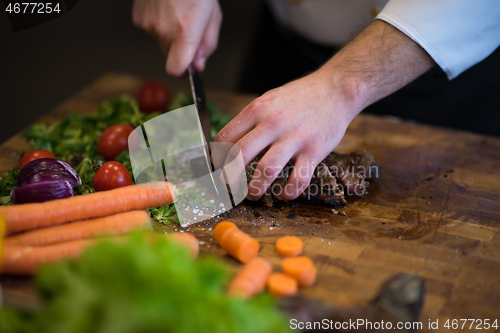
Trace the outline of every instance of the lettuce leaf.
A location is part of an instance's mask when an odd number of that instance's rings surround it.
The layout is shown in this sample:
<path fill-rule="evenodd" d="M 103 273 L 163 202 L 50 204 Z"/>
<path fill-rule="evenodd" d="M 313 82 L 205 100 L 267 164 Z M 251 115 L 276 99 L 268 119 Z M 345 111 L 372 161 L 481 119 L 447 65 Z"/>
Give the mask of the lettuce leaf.
<path fill-rule="evenodd" d="M 213 257 L 206 257 L 195 260 L 191 259 L 186 248 L 166 239 L 162 239 L 153 244 L 140 235 L 135 235 L 124 244 L 120 245 L 110 241 L 103 241 L 87 250 L 79 260 L 62 262 L 42 269 L 37 277 L 37 286 L 45 305 L 40 311 L 5 309 L 0 310 L 0 332 L 29 332 L 76 333 L 91 332 L 95 333 L 162 332 L 221 332 L 257 333 L 264 332 L 289 332 L 287 321 L 268 294 L 263 294 L 251 300 L 243 300 L 227 296 L 225 288 L 229 277 L 229 270 L 221 261 Z"/>

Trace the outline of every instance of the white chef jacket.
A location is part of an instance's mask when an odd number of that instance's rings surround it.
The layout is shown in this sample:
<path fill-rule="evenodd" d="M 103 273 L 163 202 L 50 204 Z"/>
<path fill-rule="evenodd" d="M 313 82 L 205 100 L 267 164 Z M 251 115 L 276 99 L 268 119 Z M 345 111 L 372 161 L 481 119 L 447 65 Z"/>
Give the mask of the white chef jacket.
<path fill-rule="evenodd" d="M 377 18 L 392 25 L 404 33 L 421 46 L 443 70 L 450 80 L 487 57 L 500 45 L 500 0 L 391 0 L 383 9 Z"/>
<path fill-rule="evenodd" d="M 375 18 L 385 21 L 404 33 L 421 46 L 445 72 L 450 80 L 487 57 L 500 45 L 500 0 L 389 0 L 319 0 L 268 0 L 275 17 L 285 25 L 304 37 L 323 45 L 343 45 L 365 26 L 373 20 L 373 13 L 379 7 L 384 9 Z"/>

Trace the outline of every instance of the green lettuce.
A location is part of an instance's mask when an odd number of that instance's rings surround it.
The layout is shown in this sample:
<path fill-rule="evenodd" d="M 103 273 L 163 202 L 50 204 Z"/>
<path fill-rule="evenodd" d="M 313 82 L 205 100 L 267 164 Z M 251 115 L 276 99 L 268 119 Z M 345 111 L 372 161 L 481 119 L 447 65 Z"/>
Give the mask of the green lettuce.
<path fill-rule="evenodd" d="M 0 332 L 26 332 L 76 333 L 91 332 L 95 333 L 160 332 L 221 332 L 255 333 L 289 331 L 285 317 L 277 308 L 272 298 L 267 293 L 250 300 L 243 300 L 227 296 L 225 288 L 229 277 L 229 269 L 218 258 L 208 257 L 193 260 L 185 247 L 164 238 L 153 244 L 136 234 L 129 241 L 121 245 L 108 241 L 103 241 L 87 250 L 79 260 L 62 262 L 42 269 L 37 277 L 37 287 L 44 303 L 41 311 L 29 310 L 1 309 L 0 314 Z"/>

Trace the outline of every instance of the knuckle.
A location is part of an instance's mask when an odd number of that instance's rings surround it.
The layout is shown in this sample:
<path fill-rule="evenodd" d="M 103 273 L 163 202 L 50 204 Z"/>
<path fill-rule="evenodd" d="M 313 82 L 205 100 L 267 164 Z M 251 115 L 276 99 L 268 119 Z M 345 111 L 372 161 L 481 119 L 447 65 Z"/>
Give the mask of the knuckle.
<path fill-rule="evenodd" d="M 318 162 L 322 160 L 323 158 L 323 153 L 325 145 L 325 144 L 315 136 L 306 140 L 303 147 L 302 152 L 303 157 L 307 160 L 318 161 Z"/>
<path fill-rule="evenodd" d="M 270 129 L 275 129 L 281 127 L 280 125 L 284 122 L 284 114 L 283 110 L 268 110 L 265 121 L 266 121 L 267 125 Z"/>
<path fill-rule="evenodd" d="M 155 20 L 153 24 L 153 30 L 154 32 L 159 38 L 164 39 L 167 37 L 168 33 L 168 29 L 166 24 L 161 20 Z"/>
<path fill-rule="evenodd" d="M 191 30 L 192 30 L 193 26 L 193 25 L 190 19 L 186 17 L 179 17 L 177 24 L 178 33 L 181 35 L 188 35 Z"/>

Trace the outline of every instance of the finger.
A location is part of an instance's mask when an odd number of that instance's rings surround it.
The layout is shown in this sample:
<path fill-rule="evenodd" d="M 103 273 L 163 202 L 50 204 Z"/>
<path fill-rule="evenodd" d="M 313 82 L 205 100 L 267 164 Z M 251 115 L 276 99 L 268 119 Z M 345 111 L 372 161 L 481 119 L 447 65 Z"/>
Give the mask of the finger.
<path fill-rule="evenodd" d="M 318 159 L 304 155 L 299 155 L 295 163 L 287 183 L 285 186 L 285 189 L 281 195 L 277 196 L 279 199 L 286 200 L 291 200 L 295 199 L 300 196 L 309 185 L 316 167 L 322 159 Z"/>
<path fill-rule="evenodd" d="M 230 145 L 231 147 L 227 153 L 222 167 L 220 169 L 222 170 L 221 175 L 221 180 L 224 185 L 229 189 L 231 193 L 237 193 L 240 188 L 240 184 L 246 188 L 247 184 L 245 172 L 246 172 L 245 165 L 242 158 L 241 151 L 237 145 L 229 143 L 225 143 L 222 145 Z M 220 143 L 215 145 L 215 147 L 222 144 Z"/>
<path fill-rule="evenodd" d="M 135 0 L 133 4 L 132 11 L 132 21 L 135 26 L 139 28 L 143 28 L 144 26 L 144 14 L 147 7 L 145 2 L 143 1 Z"/>
<path fill-rule="evenodd" d="M 171 43 L 166 65 L 166 70 L 169 75 L 176 76 L 180 76 L 186 71 L 188 67 L 193 61 L 197 50 L 200 44 L 207 22 L 200 22 L 198 18 L 193 18 L 192 21 L 185 24 L 186 28 L 179 28 L 178 33 Z"/>
<path fill-rule="evenodd" d="M 219 131 L 215 138 L 214 142 L 230 142 L 235 143 L 239 140 L 254 128 L 257 124 L 256 109 L 259 103 L 257 102 L 257 98 L 250 103 L 237 115 L 223 128 Z"/>
<path fill-rule="evenodd" d="M 220 10 L 214 10 L 212 14 L 209 22 L 202 39 L 195 58 L 195 66 L 198 71 L 203 71 L 205 67 L 206 61 L 211 54 L 216 50 L 218 43 L 219 33 L 222 20 L 222 15 Z"/>
<path fill-rule="evenodd" d="M 278 139 L 278 136 L 276 132 L 272 132 L 267 129 L 263 125 L 259 125 L 248 133 L 242 138 L 235 143 L 240 147 L 243 158 L 244 164 L 247 165 L 262 151 L 267 147 Z"/>
<path fill-rule="evenodd" d="M 262 158 L 259 162 L 257 167 L 249 184 L 247 197 L 251 200 L 258 200 L 270 186 L 293 156 L 295 153 L 295 146 L 288 144 L 281 144 L 277 143 L 270 148 L 269 150 Z M 285 184 L 274 184 L 272 190 L 273 194 L 278 197 L 285 189 L 281 186 Z"/>

